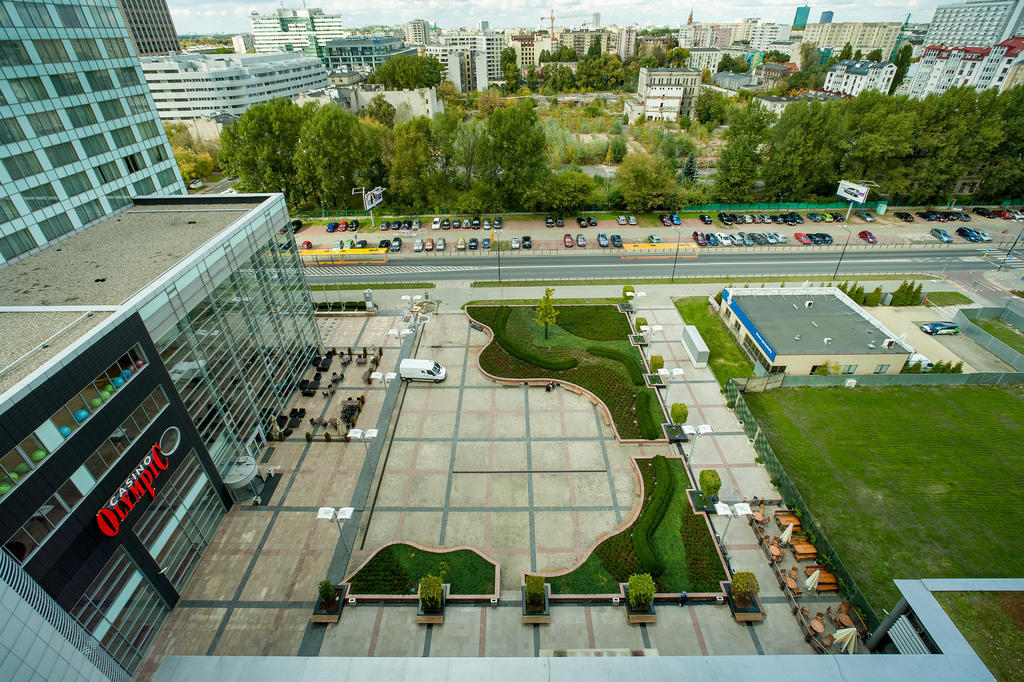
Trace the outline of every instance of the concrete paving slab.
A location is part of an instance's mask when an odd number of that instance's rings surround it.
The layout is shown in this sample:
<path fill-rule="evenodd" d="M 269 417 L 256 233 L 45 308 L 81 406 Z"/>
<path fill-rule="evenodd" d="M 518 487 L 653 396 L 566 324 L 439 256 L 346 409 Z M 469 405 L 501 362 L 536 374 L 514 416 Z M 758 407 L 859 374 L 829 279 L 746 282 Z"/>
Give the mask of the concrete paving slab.
<path fill-rule="evenodd" d="M 492 548 L 517 549 L 529 547 L 530 538 L 529 525 L 529 512 L 491 512 L 491 544 Z"/>
<path fill-rule="evenodd" d="M 574 512 L 566 511 L 539 511 L 534 514 L 535 520 L 535 541 L 538 552 L 556 550 L 572 549 L 577 547 L 578 528 Z"/>
<path fill-rule="evenodd" d="M 410 605 L 408 608 L 392 607 L 381 607 L 381 620 L 374 649 L 373 655 L 383 657 L 397 656 L 406 657 L 420 657 L 423 653 L 424 642 L 426 635 L 426 626 L 415 624 L 416 608 Z"/>
<path fill-rule="evenodd" d="M 370 650 L 370 646 L 380 607 L 368 604 L 353 606 L 346 605 L 343 609 L 341 619 L 337 625 L 327 626 L 320 651 L 320 656 L 367 656 Z"/>
<path fill-rule="evenodd" d="M 588 633 L 587 619 L 583 607 L 572 607 L 566 606 L 553 609 L 551 623 L 547 628 L 540 631 L 540 649 L 578 649 L 593 648 Z"/>
<path fill-rule="evenodd" d="M 488 475 L 482 474 L 454 474 L 452 478 L 452 485 L 449 505 L 454 508 L 465 507 L 475 508 L 486 507 L 488 503 Z"/>
<path fill-rule="evenodd" d="M 590 615 L 595 647 L 599 649 L 612 648 L 644 649 L 644 645 L 640 627 L 636 625 L 631 625 L 627 622 L 626 609 L 621 606 L 616 607 L 609 605 L 607 606 L 590 606 Z"/>
<path fill-rule="evenodd" d="M 652 646 L 658 650 L 659 656 L 698 656 L 703 654 L 694 624 L 696 617 L 693 613 L 695 607 L 686 607 L 663 605 L 658 604 L 657 608 L 658 622 L 647 627 L 649 638 Z"/>
<path fill-rule="evenodd" d="M 476 656 L 480 655 L 482 629 L 482 612 L 489 607 L 473 606 L 453 606 L 446 607 L 443 625 L 433 627 L 431 637 L 430 656 L 452 657 L 457 656 Z"/>
<path fill-rule="evenodd" d="M 611 506 L 613 502 L 606 472 L 601 471 L 594 473 L 574 473 L 569 475 L 569 481 L 571 493 L 570 497 L 576 506 Z"/>
<path fill-rule="evenodd" d="M 766 655 L 804 655 L 814 653 L 810 645 L 805 641 L 798 627 L 791 611 L 791 607 L 785 603 L 768 603 L 763 605 L 766 613 L 764 621 L 753 626 L 762 649 Z M 815 610 L 825 610 L 823 605 L 818 609 L 812 610 L 812 615 Z"/>
<path fill-rule="evenodd" d="M 405 512 L 375 510 L 366 531 L 365 544 L 365 549 L 372 550 L 401 538 L 399 530 Z"/>
<path fill-rule="evenodd" d="M 418 473 L 412 476 L 409 485 L 408 500 L 407 504 L 411 507 L 442 507 L 445 502 L 448 478 L 447 474 L 432 474 Z"/>
<path fill-rule="evenodd" d="M 605 469 L 604 453 L 601 441 L 589 440 L 587 441 L 568 441 L 564 445 L 570 469 Z"/>
<path fill-rule="evenodd" d="M 423 544 L 436 545 L 440 544 L 440 531 L 443 514 L 439 512 L 419 512 L 411 511 L 405 513 L 401 534 L 401 539 Z"/>
<path fill-rule="evenodd" d="M 500 507 L 519 507 L 524 508 L 529 505 L 528 494 L 528 483 L 526 474 L 497 473 L 490 476 L 491 482 L 490 505 Z"/>
<path fill-rule="evenodd" d="M 487 546 L 488 527 L 490 522 L 487 514 L 483 514 L 477 511 L 468 512 L 450 511 L 447 518 L 445 541 L 446 546 L 466 545 L 471 547 L 483 549 Z"/>
<path fill-rule="evenodd" d="M 744 626 L 737 623 L 726 605 L 693 607 L 705 642 L 710 655 L 753 655 L 757 653 L 752 639 Z"/>
<path fill-rule="evenodd" d="M 533 505 L 541 507 L 566 507 L 573 506 L 572 494 L 568 475 L 563 473 L 536 473 L 531 476 L 533 487 Z M 576 503 L 582 505 L 582 500 Z"/>
<path fill-rule="evenodd" d="M 513 657 L 534 657 L 534 626 L 521 624 L 521 609 L 514 607 L 486 608 L 486 631 L 484 655 L 490 657 L 496 656 Z M 545 625 L 535 626 L 543 631 L 549 627 Z M 515 599 L 521 599 L 520 595 L 516 594 Z"/>

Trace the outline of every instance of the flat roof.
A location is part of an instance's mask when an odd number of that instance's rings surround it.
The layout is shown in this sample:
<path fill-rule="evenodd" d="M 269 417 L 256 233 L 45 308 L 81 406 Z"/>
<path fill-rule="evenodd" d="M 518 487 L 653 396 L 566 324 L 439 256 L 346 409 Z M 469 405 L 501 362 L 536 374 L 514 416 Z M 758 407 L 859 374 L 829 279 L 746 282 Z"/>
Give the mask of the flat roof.
<path fill-rule="evenodd" d="M 889 348 L 883 347 L 883 341 L 894 336 L 876 320 L 826 289 L 809 289 L 788 293 L 783 290 L 758 290 L 757 294 L 747 294 L 741 289 L 732 289 L 733 299 L 779 355 L 834 354 L 852 354 L 905 355 L 911 351 L 898 343 Z M 806 307 L 806 301 L 813 301 L 811 307 Z M 830 342 L 826 345 L 824 338 L 829 338 Z"/>
<path fill-rule="evenodd" d="M 77 339 L 111 315 L 110 311 L 69 311 L 63 312 L 42 311 L 38 312 L 0 312 L 0 370 L 7 369 L 0 374 L 0 394 L 5 392 L 37 368 L 57 355 Z"/>

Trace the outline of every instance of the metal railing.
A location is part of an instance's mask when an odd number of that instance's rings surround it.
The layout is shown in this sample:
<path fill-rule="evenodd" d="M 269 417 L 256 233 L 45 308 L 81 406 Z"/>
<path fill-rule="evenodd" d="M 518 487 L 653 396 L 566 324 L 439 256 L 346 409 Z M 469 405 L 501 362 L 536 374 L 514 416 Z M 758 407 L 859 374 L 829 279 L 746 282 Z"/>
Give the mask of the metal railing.
<path fill-rule="evenodd" d="M 991 385 L 1024 383 L 1024 372 L 982 372 L 980 373 L 946 374 L 865 374 L 816 376 L 818 375 L 796 376 L 777 374 L 760 377 L 732 378 L 731 380 L 739 391 L 756 393 L 782 388 L 805 387 L 831 387 L 844 386 L 851 380 L 860 386 L 902 386 L 925 385 Z"/>
<path fill-rule="evenodd" d="M 112 682 L 131 682 L 131 677 L 102 646 L 99 642 L 76 621 L 41 588 L 16 561 L 5 552 L 0 551 L 0 577 L 45 620 L 52 626 L 91 663 Z"/>
<path fill-rule="evenodd" d="M 998 319 L 1020 330 L 1024 330 L 1024 316 L 1008 307 L 1000 308 L 993 308 L 986 307 L 963 309 L 958 311 L 954 319 L 965 335 L 1002 360 L 1020 372 L 1024 372 L 1024 355 L 974 323 L 974 320 L 989 319 Z"/>

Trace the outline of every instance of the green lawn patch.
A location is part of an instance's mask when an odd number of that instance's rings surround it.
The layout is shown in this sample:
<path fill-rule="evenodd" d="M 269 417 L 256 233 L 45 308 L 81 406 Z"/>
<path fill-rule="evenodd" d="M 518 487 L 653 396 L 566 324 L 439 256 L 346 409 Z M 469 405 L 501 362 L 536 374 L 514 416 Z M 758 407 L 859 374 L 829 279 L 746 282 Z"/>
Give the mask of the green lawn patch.
<path fill-rule="evenodd" d="M 628 575 L 656 570 L 657 575 L 652 574 L 659 592 L 699 592 L 718 591 L 720 580 L 725 580 L 725 571 L 703 517 L 692 513 L 686 495 L 689 483 L 680 459 L 658 458 L 639 460 L 638 464 L 644 483 L 645 498 L 640 516 L 634 524 L 599 544 L 587 559 L 571 573 L 549 580 L 553 594 L 600 594 L 618 591 L 618 583 L 628 581 Z M 662 497 L 655 495 L 663 486 L 671 493 Z M 657 566 L 650 566 L 650 556 L 645 560 L 640 557 L 649 553 Z"/>
<path fill-rule="evenodd" d="M 1024 592 L 934 592 L 933 595 L 995 678 L 1001 682 L 1021 679 L 1021 672 L 1024 668 Z"/>
<path fill-rule="evenodd" d="M 660 427 L 665 418 L 656 395 L 643 384 L 643 362 L 638 350 L 622 337 L 615 339 L 595 339 L 578 336 L 557 323 L 545 330 L 534 321 L 534 308 L 530 306 L 469 306 L 465 309 L 472 318 L 490 327 L 494 332 L 494 341 L 480 353 L 481 367 L 490 374 L 505 378 L 546 378 L 575 384 L 591 392 L 607 406 L 620 436 L 625 439 L 641 438 L 651 440 L 663 437 Z M 628 335 L 628 321 L 611 306 L 556 307 L 560 317 L 565 311 L 568 327 L 592 336 L 611 336 L 617 332 Z M 609 329 L 599 329 L 595 323 L 584 319 L 591 314 L 598 322 L 610 325 Z"/>
<path fill-rule="evenodd" d="M 490 594 L 494 592 L 495 564 L 486 560 L 479 554 L 471 550 L 461 550 L 438 553 L 424 551 L 407 544 L 396 544 L 384 548 L 351 578 L 351 594 L 414 594 L 420 579 L 426 575 L 440 576 L 444 582 L 450 583 L 450 594 Z"/>
<path fill-rule="evenodd" d="M 570 280 L 549 280 L 539 279 L 535 280 L 495 281 L 472 281 L 470 288 L 519 287 L 549 286 L 553 287 L 636 284 L 660 284 L 683 283 L 693 284 L 710 283 L 726 285 L 749 283 L 798 282 L 811 281 L 825 285 L 838 283 L 828 278 L 801 275 L 783 276 L 748 276 L 738 279 L 722 275 L 714 276 L 687 276 L 679 274 L 674 278 L 635 278 L 577 278 Z M 873 275 L 862 281 L 898 281 L 914 279 L 921 281 L 931 281 L 937 278 L 933 275 L 909 273 L 911 274 L 883 274 Z"/>
<path fill-rule="evenodd" d="M 435 288 L 436 284 L 432 282 L 413 282 L 409 283 L 387 282 L 376 282 L 372 283 L 357 283 L 309 284 L 309 291 L 334 291 L 375 289 L 412 289 L 414 290 Z"/>
<path fill-rule="evenodd" d="M 893 607 L 900 595 L 891 580 L 898 578 L 1018 577 L 1024 573 L 1024 510 L 1018 502 L 1024 495 L 1024 446 L 1024 387 L 1017 385 L 991 386 L 931 386 L 780 389 L 743 395 L 787 473 L 877 614 Z"/>
<path fill-rule="evenodd" d="M 953 291 L 934 291 L 926 293 L 927 302 L 936 306 L 970 305 L 974 300 L 959 292 Z"/>
<path fill-rule="evenodd" d="M 720 384 L 724 386 L 729 378 L 753 376 L 753 366 L 736 343 L 735 339 L 718 316 L 710 311 L 706 297 L 687 297 L 674 300 L 678 311 L 684 322 L 696 326 L 701 336 L 709 348 L 709 365 Z"/>
<path fill-rule="evenodd" d="M 972 322 L 991 335 L 1009 346 L 1020 353 L 1024 353 L 1024 332 L 1012 325 L 999 318 L 984 319 L 972 320 Z"/>

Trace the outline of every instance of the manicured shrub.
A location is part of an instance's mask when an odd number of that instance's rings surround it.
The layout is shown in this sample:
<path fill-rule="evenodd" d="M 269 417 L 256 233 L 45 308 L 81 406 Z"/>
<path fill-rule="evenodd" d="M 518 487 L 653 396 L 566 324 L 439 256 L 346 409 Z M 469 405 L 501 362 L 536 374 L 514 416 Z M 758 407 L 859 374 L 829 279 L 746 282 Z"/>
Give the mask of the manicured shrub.
<path fill-rule="evenodd" d="M 679 424 L 684 424 L 688 416 L 688 409 L 686 405 L 682 403 L 673 403 L 671 406 L 670 411 L 672 423 Z"/>
<path fill-rule="evenodd" d="M 635 293 L 635 288 L 631 285 L 625 285 L 622 290 L 622 297 L 624 301 L 629 302 L 632 297 L 627 296 L 627 292 Z"/>
<path fill-rule="evenodd" d="M 331 581 L 325 579 L 318 584 L 319 602 L 320 609 L 328 609 L 333 608 L 333 603 L 336 596 L 336 591 L 334 586 Z"/>
<path fill-rule="evenodd" d="M 501 308 L 495 319 L 493 328 L 495 339 L 502 348 L 514 357 L 539 368 L 555 371 L 567 370 L 577 366 L 578 362 L 575 357 L 561 358 L 552 358 L 542 356 L 539 350 L 525 347 L 514 341 L 507 332 L 506 327 L 512 309 L 506 306 Z"/>
<path fill-rule="evenodd" d="M 720 582 L 726 579 L 725 569 L 705 520 L 705 515 L 695 514 L 685 506 L 680 530 L 686 551 L 686 564 L 691 590 L 695 592 L 713 592 L 720 590 Z"/>
<path fill-rule="evenodd" d="M 667 462 L 663 456 L 654 457 L 655 474 L 653 490 L 645 488 L 644 494 L 649 498 L 643 502 L 643 508 L 633 527 L 633 542 L 636 555 L 644 569 L 653 576 L 660 576 L 666 568 L 651 546 L 651 537 L 662 521 L 675 491 L 675 482 Z"/>
<path fill-rule="evenodd" d="M 591 306 L 555 306 L 558 312 L 557 325 L 566 331 L 578 337 L 596 341 L 604 341 L 626 339 L 631 332 L 627 316 L 610 305 L 595 305 Z"/>
<path fill-rule="evenodd" d="M 758 593 L 759 589 L 759 585 L 756 577 L 751 571 L 742 571 L 734 574 L 731 586 L 731 594 L 733 599 L 737 606 L 746 608 L 754 605 L 754 599 Z"/>
<path fill-rule="evenodd" d="M 641 388 L 636 395 L 635 404 L 637 424 L 641 436 L 646 439 L 653 440 L 661 436 L 660 427 L 661 418 L 656 418 L 654 410 L 658 409 L 656 397 L 651 389 Z"/>
<path fill-rule="evenodd" d="M 634 574 L 629 577 L 628 584 L 628 599 L 630 607 L 634 610 L 643 611 L 649 610 L 652 604 L 655 593 L 655 586 L 653 578 L 648 574 Z"/>
<path fill-rule="evenodd" d="M 421 607 L 424 612 L 435 612 L 441 609 L 443 586 L 441 578 L 437 576 L 428 575 L 421 578 L 419 585 L 419 596 Z"/>
<path fill-rule="evenodd" d="M 652 373 L 656 373 L 660 369 L 664 368 L 664 360 L 663 356 L 655 354 L 650 356 L 650 368 Z"/>
<path fill-rule="evenodd" d="M 629 375 L 630 379 L 635 386 L 645 386 L 643 371 L 637 359 L 625 352 L 598 346 L 587 347 L 586 351 L 589 355 L 600 357 L 612 360 L 622 364 L 626 371 Z"/>
<path fill-rule="evenodd" d="M 634 321 L 634 328 L 637 333 L 641 333 L 641 328 L 649 325 L 646 318 L 642 316 L 637 316 Z"/>
<path fill-rule="evenodd" d="M 708 498 L 718 495 L 722 485 L 720 476 L 717 471 L 713 469 L 701 471 L 699 475 L 699 486 L 704 495 Z"/>
<path fill-rule="evenodd" d="M 963 374 L 963 361 L 958 361 L 951 369 L 950 373 L 957 374 Z"/>
<path fill-rule="evenodd" d="M 543 611 L 545 602 L 545 580 L 542 576 L 532 575 L 525 576 L 525 590 L 527 611 Z"/>
<path fill-rule="evenodd" d="M 881 302 L 882 292 L 881 286 L 878 286 L 869 294 L 865 297 L 864 305 L 870 307 L 878 306 Z"/>

